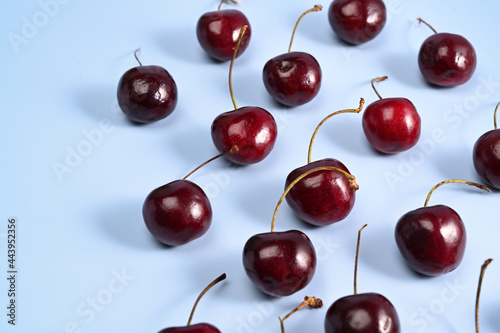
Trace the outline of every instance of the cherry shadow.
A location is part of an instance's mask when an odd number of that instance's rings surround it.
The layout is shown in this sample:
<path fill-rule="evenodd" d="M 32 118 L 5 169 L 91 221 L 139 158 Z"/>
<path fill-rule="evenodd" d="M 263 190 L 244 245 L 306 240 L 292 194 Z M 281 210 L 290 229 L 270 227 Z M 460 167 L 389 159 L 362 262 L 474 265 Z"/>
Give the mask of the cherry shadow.
<path fill-rule="evenodd" d="M 391 53 L 381 59 L 381 62 L 383 70 L 391 79 L 393 78 L 411 87 L 415 87 L 422 86 L 426 87 L 429 85 L 422 76 L 419 70 L 416 55 L 412 53 Z"/>
<path fill-rule="evenodd" d="M 96 213 L 96 222 L 98 230 L 115 242 L 126 247 L 132 247 L 140 249 L 167 249 L 172 248 L 159 242 L 150 234 L 145 225 L 142 215 L 142 209 L 143 199 L 137 198 L 126 200 L 122 203 L 110 206 L 109 204 Z"/>
<path fill-rule="evenodd" d="M 362 246 L 363 250 L 360 254 L 360 259 L 363 265 L 371 266 L 382 273 L 395 278 L 407 279 L 409 277 L 423 277 L 423 275 L 418 274 L 409 267 L 399 252 L 394 237 L 394 231 L 393 226 L 387 225 L 377 225 L 376 220 L 370 224 L 370 232 L 364 235 L 362 241 Z"/>

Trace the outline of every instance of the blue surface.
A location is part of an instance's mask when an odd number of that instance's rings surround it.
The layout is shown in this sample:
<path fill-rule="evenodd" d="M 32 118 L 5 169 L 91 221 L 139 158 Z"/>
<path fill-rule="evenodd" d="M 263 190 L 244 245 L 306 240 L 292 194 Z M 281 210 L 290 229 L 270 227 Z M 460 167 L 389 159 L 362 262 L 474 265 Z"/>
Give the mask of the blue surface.
<path fill-rule="evenodd" d="M 261 79 L 262 68 L 270 57 L 286 52 L 293 27 L 298 16 L 316 3 L 242 0 L 239 7 L 252 23 L 253 34 L 249 49 L 235 62 L 233 83 L 237 104 L 262 106 L 273 113 L 280 127 L 274 152 L 259 164 L 237 168 L 219 159 L 189 178 L 206 190 L 214 208 L 213 226 L 205 236 L 185 246 L 167 249 L 155 242 L 144 226 L 141 209 L 145 196 L 154 188 L 182 176 L 217 153 L 210 139 L 210 123 L 219 113 L 233 109 L 227 83 L 229 63 L 215 63 L 204 54 L 195 37 L 195 23 L 204 12 L 217 8 L 217 1 L 96 1 L 60 0 L 22 1 L 4 0 L 0 12 L 1 88 L 0 149 L 2 153 L 0 216 L 0 276 L 7 275 L 7 218 L 17 217 L 17 325 L 7 325 L 8 280 L 0 281 L 0 332 L 156 332 L 165 327 L 184 325 L 198 293 L 215 277 L 226 271 L 229 278 L 204 296 L 193 322 L 210 322 L 224 332 L 280 332 L 279 319 L 300 303 L 305 295 L 321 297 L 326 305 L 324 309 L 298 312 L 286 322 L 287 332 L 322 332 L 326 307 L 338 298 L 351 293 L 356 232 L 366 222 L 361 246 L 358 291 L 377 291 L 391 300 L 398 310 L 404 332 L 472 332 L 474 328 L 474 302 L 480 266 L 489 257 L 500 259 L 498 212 L 499 192 L 491 194 L 463 185 L 447 185 L 434 193 L 430 204 L 446 204 L 458 211 L 467 226 L 468 242 L 465 258 L 457 271 L 434 279 L 413 275 L 399 255 L 393 237 L 394 224 L 405 212 L 422 206 L 429 189 L 443 179 L 458 178 L 479 181 L 472 166 L 471 149 L 478 136 L 493 128 L 492 114 L 500 95 L 498 2 L 422 1 L 399 0 L 385 1 L 391 17 L 378 38 L 360 47 L 345 46 L 333 34 L 326 19 L 329 2 L 319 2 L 325 10 L 305 16 L 298 29 L 293 48 L 313 54 L 322 66 L 323 82 L 319 95 L 310 103 L 290 110 L 275 104 L 267 94 Z M 390 78 L 377 86 L 383 97 L 405 96 L 414 102 L 422 118 L 422 134 L 418 145 L 409 151 L 391 156 L 380 156 L 370 148 L 361 129 L 361 115 L 341 115 L 327 122 L 317 136 L 312 159 L 332 157 L 342 160 L 359 181 L 356 205 L 346 220 L 324 228 L 312 228 L 297 220 L 285 203 L 279 211 L 276 230 L 298 228 L 310 235 L 318 254 L 318 268 L 311 284 L 295 295 L 277 299 L 265 297 L 255 289 L 242 270 L 241 255 L 243 245 L 251 235 L 269 230 L 273 211 L 282 191 L 286 175 L 293 169 L 306 163 L 310 136 L 321 119 L 335 110 L 356 107 L 360 96 L 370 103 L 377 99 L 369 80 L 386 74 Z M 137 64 L 132 53 L 139 46 L 142 63 L 164 66 L 174 78 L 179 88 L 179 104 L 171 116 L 152 125 L 134 126 L 124 118 L 116 103 L 116 87 L 121 74 Z M 474 46 L 479 57 L 476 73 L 467 84 L 450 89 L 431 88 L 421 79 L 416 60 L 420 45 L 432 31 L 415 20 L 419 15 L 440 31 L 464 35 Z M 482 332 L 499 332 L 500 263 L 494 261 L 485 275 L 480 314 Z"/>

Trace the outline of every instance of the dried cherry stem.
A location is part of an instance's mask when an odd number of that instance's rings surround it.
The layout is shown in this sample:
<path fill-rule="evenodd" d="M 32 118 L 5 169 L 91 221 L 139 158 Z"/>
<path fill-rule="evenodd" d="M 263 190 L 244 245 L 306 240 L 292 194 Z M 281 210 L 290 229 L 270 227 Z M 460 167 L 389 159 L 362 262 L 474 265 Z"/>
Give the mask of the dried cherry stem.
<path fill-rule="evenodd" d="M 500 102 L 499 102 L 496 107 L 494 113 L 494 128 L 496 131 L 497 127 L 497 111 L 500 105 Z"/>
<path fill-rule="evenodd" d="M 229 85 L 230 93 L 234 108 L 238 110 L 238 107 L 235 99 L 233 90 L 232 85 L 232 72 L 235 59 L 243 36 L 245 32 L 248 27 L 248 25 L 244 25 L 241 29 L 234 49 L 230 65 L 229 76 Z"/>
<path fill-rule="evenodd" d="M 334 112 L 327 116 L 319 123 L 314 132 L 311 138 L 308 151 L 308 164 L 312 162 L 311 161 L 312 147 L 316 136 L 320 128 L 327 120 L 336 115 L 343 113 L 360 113 L 363 108 L 365 101 L 363 98 L 360 98 L 359 107 L 356 109 L 347 109 Z"/>
<path fill-rule="evenodd" d="M 320 299 L 313 296 L 314 297 L 305 296 L 303 302 L 284 317 L 283 318 L 279 317 L 281 328 L 281 333 L 285 333 L 284 322 L 287 319 L 296 312 L 301 309 L 307 306 L 314 309 L 323 307 L 323 301 Z"/>
<path fill-rule="evenodd" d="M 136 59 L 140 66 L 142 66 L 142 64 L 137 55 L 137 53 L 142 49 L 140 48 L 139 48 L 135 50 L 134 55 L 135 59 Z"/>
<path fill-rule="evenodd" d="M 368 225 L 366 224 L 359 229 L 358 234 L 355 259 L 354 279 L 354 293 L 356 296 L 357 292 L 357 277 L 358 265 L 359 253 L 360 245 L 361 233 L 363 229 Z"/>
<path fill-rule="evenodd" d="M 218 10 L 220 10 L 223 3 L 232 3 L 236 5 L 240 5 L 239 4 L 237 1 L 231 0 L 221 0 L 220 4 L 219 2 Z"/>
<path fill-rule="evenodd" d="M 494 259 L 487 259 L 483 264 L 481 267 L 480 275 L 478 285 L 475 308 L 475 321 L 476 333 L 479 333 L 479 302 L 482 284 L 482 282 L 484 277 L 485 271 L 488 266 L 492 261 Z"/>
<path fill-rule="evenodd" d="M 377 90 L 374 85 L 374 82 L 380 82 L 385 80 L 389 77 L 386 76 L 382 76 L 384 77 L 378 77 L 373 79 L 371 82 L 372 87 L 376 94 L 379 98 L 379 99 L 383 99 Z"/>
<path fill-rule="evenodd" d="M 492 192 L 490 189 L 480 184 L 464 180 L 458 179 L 449 179 L 451 180 L 446 180 L 439 183 L 434 186 L 430 191 L 425 201 L 424 207 L 426 207 L 433 192 L 439 187 L 445 184 L 452 183 L 463 183 L 472 186 L 474 186 L 483 190 L 490 192 Z"/>
<path fill-rule="evenodd" d="M 236 154 L 239 150 L 237 146 L 235 144 L 230 150 L 219 154 L 213 157 L 201 164 L 189 173 L 184 177 L 183 176 L 184 181 L 186 179 L 202 167 L 215 160 L 219 158 L 228 154 Z"/>
<path fill-rule="evenodd" d="M 303 173 L 290 183 L 280 198 L 274 212 L 272 219 L 271 228 L 271 232 L 274 232 L 275 223 L 277 214 L 281 204 L 288 193 L 292 189 L 294 185 L 307 176 L 315 172 L 324 170 L 337 171 L 343 174 L 348 180 L 350 185 L 350 190 L 355 191 L 359 189 L 359 187 L 355 180 L 354 176 L 341 169 L 335 167 L 327 166 L 322 167 L 318 167 L 307 171 Z"/>
<path fill-rule="evenodd" d="M 426 25 L 436 34 L 437 34 L 437 31 L 429 24 L 425 21 L 419 17 L 417 19 L 420 23 L 424 23 Z"/>
<path fill-rule="evenodd" d="M 308 14 L 308 13 L 321 11 L 323 7 L 320 5 L 315 5 L 314 7 L 306 11 L 300 16 L 295 25 L 292 35 L 289 47 L 288 52 L 291 52 L 291 49 L 294 37 L 299 23 L 304 16 Z"/>
<path fill-rule="evenodd" d="M 226 278 L 226 274 L 224 273 L 218 277 L 209 284 L 200 294 L 195 302 L 195 303 L 192 309 L 187 325 L 188 326 L 190 325 L 196 308 L 198 303 L 205 293 L 209 290 L 215 285 Z"/>

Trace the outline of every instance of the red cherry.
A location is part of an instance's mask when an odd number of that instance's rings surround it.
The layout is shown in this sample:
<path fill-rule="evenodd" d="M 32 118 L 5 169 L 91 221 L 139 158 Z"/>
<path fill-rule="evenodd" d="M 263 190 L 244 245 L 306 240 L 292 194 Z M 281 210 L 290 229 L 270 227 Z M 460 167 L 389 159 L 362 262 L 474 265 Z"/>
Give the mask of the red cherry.
<path fill-rule="evenodd" d="M 191 326 L 177 327 L 173 327 L 164 329 L 158 332 L 159 333 L 220 333 L 220 330 L 219 330 L 214 326 L 210 324 L 204 323 L 199 323 L 201 324 L 189 325 Z"/>
<path fill-rule="evenodd" d="M 231 96 L 235 110 L 226 112 L 221 114 L 214 119 L 211 128 L 212 139 L 217 149 L 222 153 L 226 152 L 236 146 L 237 151 L 233 154 L 226 154 L 225 157 L 229 160 L 235 163 L 245 165 L 256 163 L 264 159 L 273 149 L 277 136 L 277 125 L 273 116 L 266 110 L 262 108 L 249 106 L 240 108 L 237 106 L 232 88 L 232 70 L 236 54 L 239 48 L 239 44 L 246 31 L 246 27 L 242 27 L 237 44 L 234 50 L 233 57 L 231 61 L 229 75 L 229 86 Z"/>
<path fill-rule="evenodd" d="M 373 82 L 383 81 L 388 78 L 385 76 L 372 80 L 372 86 L 380 99 L 367 107 L 363 114 L 362 122 L 363 130 L 367 139 L 373 148 L 380 152 L 390 154 L 406 151 L 414 146 L 418 142 L 421 131 L 421 119 L 415 107 L 412 102 L 405 98 L 388 98 L 382 99 L 375 88 Z"/>
<path fill-rule="evenodd" d="M 401 332 L 400 324 L 398 315 L 393 305 L 387 298 L 380 294 L 376 293 L 363 293 L 343 297 L 334 302 L 327 311 L 325 322 L 325 333 L 347 332 L 366 333 L 397 333 Z"/>
<path fill-rule="evenodd" d="M 258 289 L 269 295 L 276 296 L 288 296 L 302 289 L 309 284 L 314 274 L 316 266 L 316 254 L 313 246 L 309 238 L 303 233 L 297 230 L 291 230 L 283 232 L 275 232 L 274 227 L 278 210 L 285 197 L 293 187 L 296 184 L 305 177 L 316 172 L 327 170 L 338 170 L 337 168 L 331 167 L 318 167 L 302 174 L 287 187 L 279 200 L 273 215 L 271 228 L 271 232 L 258 234 L 251 237 L 246 243 L 243 250 L 243 265 L 248 276 Z"/>
<path fill-rule="evenodd" d="M 476 171 L 483 181 L 484 181 L 489 185 L 497 189 L 500 189 L 500 129 L 497 129 L 496 114 L 500 103 L 498 103 L 494 113 L 494 130 L 489 131 L 482 135 L 476 142 L 473 148 L 473 162 Z"/>
<path fill-rule="evenodd" d="M 122 111 L 127 117 L 133 121 L 141 123 L 150 123 L 165 118 L 173 112 L 177 103 L 177 87 L 175 82 L 168 72 L 162 67 L 158 66 L 143 66 L 137 57 L 138 48 L 135 52 L 136 58 L 140 65 L 131 69 L 124 73 L 119 82 L 117 92 L 118 103 Z"/>
<path fill-rule="evenodd" d="M 296 230 L 291 230 L 283 232 L 271 232 L 258 234 L 253 236 L 246 242 L 243 252 L 243 265 L 248 276 L 257 287 L 259 289 L 265 293 L 274 296 L 288 296 L 304 288 L 311 281 L 315 271 L 316 265 L 316 254 L 313 246 L 309 238 L 303 232 Z"/>
<path fill-rule="evenodd" d="M 222 0 L 217 11 L 213 11 L 205 13 L 199 18 L 196 29 L 197 37 L 200 44 L 204 51 L 212 57 L 218 60 L 223 61 L 231 60 L 237 42 L 237 38 L 243 26 L 248 26 L 247 31 L 240 44 L 237 57 L 245 51 L 249 44 L 251 37 L 251 33 L 250 24 L 246 16 L 240 11 L 231 9 L 223 10 L 220 9 L 222 3 L 227 1 Z"/>
<path fill-rule="evenodd" d="M 325 319 L 325 333 L 348 332 L 371 333 L 397 333 L 401 332 L 399 317 L 395 308 L 391 302 L 384 296 L 380 294 L 371 292 L 359 294 L 357 292 L 357 272 L 359 252 L 360 236 L 361 232 L 367 225 L 365 224 L 359 231 L 356 252 L 354 279 L 354 294 L 340 298 L 333 303 L 328 310 Z"/>
<path fill-rule="evenodd" d="M 193 307 L 188 321 L 187 326 L 183 326 L 166 328 L 157 333 L 221 333 L 216 327 L 212 325 L 207 323 L 203 323 L 192 325 L 191 324 L 192 319 L 196 308 L 198 303 L 205 293 L 209 290 L 215 285 L 226 278 L 226 274 L 224 273 L 209 284 L 200 294 L 195 302 Z"/>
<path fill-rule="evenodd" d="M 364 43 L 373 39 L 381 32 L 386 22 L 386 8 L 382 0 L 334 0 L 329 7 L 328 15 L 329 23 L 336 34 L 343 40 L 348 43 L 357 45 Z"/>
<path fill-rule="evenodd" d="M 313 56 L 304 52 L 291 52 L 291 48 L 295 32 L 299 23 L 303 16 L 310 12 L 322 10 L 322 6 L 318 5 L 302 14 L 296 23 L 292 36 L 288 52 L 277 56 L 269 60 L 265 65 L 263 71 L 263 82 L 268 92 L 274 99 L 283 104 L 289 106 L 295 106 L 302 105 L 312 100 L 318 94 L 321 84 L 322 71 L 319 64 Z"/>
<path fill-rule="evenodd" d="M 334 112 L 323 119 L 317 127 L 312 136 L 308 153 L 308 163 L 304 166 L 294 169 L 286 178 L 285 187 L 287 187 L 300 175 L 309 170 L 319 167 L 328 166 L 336 169 L 318 172 L 305 177 L 292 188 L 286 198 L 288 204 L 297 217 L 308 223 L 318 226 L 325 226 L 345 219 L 351 211 L 354 205 L 355 199 L 355 192 L 358 188 L 354 182 L 348 169 L 338 160 L 329 158 L 311 162 L 311 157 L 312 147 L 317 133 L 320 127 L 330 118 L 338 114 L 345 113 L 358 113 L 362 110 L 364 103 L 364 99 L 361 99 L 358 109 L 349 109 Z"/>
<path fill-rule="evenodd" d="M 212 219 L 212 209 L 208 198 L 202 189 L 194 183 L 186 179 L 192 174 L 205 165 L 216 159 L 228 154 L 233 154 L 237 152 L 237 148 L 233 147 L 226 152 L 213 157 L 200 165 L 193 170 L 182 179 L 174 181 L 153 190 L 147 197 L 143 205 L 143 218 L 148 229 L 155 238 L 162 243 L 171 246 L 183 245 L 204 235 L 210 227 Z"/>
<path fill-rule="evenodd" d="M 440 86 L 451 87 L 463 84 L 471 78 L 476 68 L 477 60 L 476 54 L 474 48 L 470 42 L 461 35 L 446 33 L 439 33 L 426 22 L 419 18 L 417 19 L 431 28 L 435 34 L 427 38 L 423 43 L 419 51 L 418 60 L 419 68 L 425 80 L 432 84 Z"/>
<path fill-rule="evenodd" d="M 185 244 L 204 235 L 210 227 L 212 219 L 212 209 L 208 198 L 202 189 L 198 185 L 188 180 L 183 179 L 176 180 L 153 190 L 146 198 L 143 207 L 143 218 L 148 229 L 155 238 L 162 243 L 171 246 L 176 246 Z"/>
<path fill-rule="evenodd" d="M 277 125 L 272 115 L 264 109 L 259 107 L 251 107 L 247 106 L 231 111 L 223 113 L 216 117 L 212 124 L 211 129 L 212 138 L 215 146 L 221 152 L 227 151 L 234 146 L 238 147 L 238 152 L 234 154 L 226 155 L 227 159 L 235 163 L 243 165 L 251 164 L 259 162 L 265 158 L 273 149 L 277 136 Z"/>
<path fill-rule="evenodd" d="M 355 201 L 355 192 L 352 188 L 349 180 L 343 173 L 333 170 L 314 173 L 306 177 L 295 186 L 290 191 L 285 200 L 298 218 L 310 224 L 318 226 L 323 226 L 338 222 L 346 218 L 353 208 Z M 288 187 L 292 181 L 305 172 L 318 167 L 327 166 L 335 167 L 344 171 L 350 173 L 348 169 L 340 161 L 330 158 L 320 160 L 309 163 L 304 166 L 295 169 L 286 177 L 285 187 Z"/>
<path fill-rule="evenodd" d="M 441 185 L 449 183 L 463 183 L 483 189 L 491 192 L 489 189 L 479 184 L 462 180 L 454 179 L 441 182 L 434 186 L 428 194 L 424 207 L 408 212 L 400 218 L 396 225 L 395 234 L 396 243 L 401 254 L 411 268 L 419 273 L 430 276 L 435 276 L 448 273 L 456 269 L 460 264 L 464 255 L 466 244 L 466 231 L 465 226 L 461 218 L 452 208 L 442 205 L 437 205 L 428 207 L 427 204 L 433 191 Z"/>

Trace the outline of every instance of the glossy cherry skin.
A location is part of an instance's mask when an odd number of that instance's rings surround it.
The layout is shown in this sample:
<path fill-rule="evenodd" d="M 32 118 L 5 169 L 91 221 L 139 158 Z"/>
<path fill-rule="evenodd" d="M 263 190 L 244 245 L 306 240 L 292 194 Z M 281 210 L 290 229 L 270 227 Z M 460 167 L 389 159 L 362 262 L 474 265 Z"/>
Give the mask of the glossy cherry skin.
<path fill-rule="evenodd" d="M 188 180 L 181 179 L 169 183 L 153 190 L 147 197 L 143 205 L 143 218 L 148 229 L 157 240 L 164 244 L 172 246 L 176 246 L 185 244 L 204 235 L 210 227 L 212 219 L 212 209 L 208 198 L 202 189 L 194 183 Z"/>
<path fill-rule="evenodd" d="M 230 151 L 234 145 L 238 148 L 238 152 L 234 154 L 228 154 L 224 155 L 225 158 L 235 163 L 242 165 L 254 164 L 264 159 L 273 149 L 277 136 L 277 125 L 273 116 L 263 108 L 246 106 L 232 111 L 223 113 L 216 117 L 211 126 L 211 133 L 214 144 L 221 153 Z"/>
<path fill-rule="evenodd" d="M 322 72 L 319 64 L 313 56 L 304 52 L 289 52 L 270 59 L 265 65 L 263 71 L 263 82 L 269 94 L 277 101 L 287 106 L 297 106 L 302 105 L 312 100 L 319 92 L 321 85 Z"/>
<path fill-rule="evenodd" d="M 246 242 L 243 252 L 243 265 L 246 272 L 251 281 L 263 292 L 272 296 L 288 296 L 304 288 L 311 280 L 314 274 L 316 267 L 316 255 L 315 250 L 309 238 L 303 232 L 296 230 L 290 230 L 283 232 L 272 232 L 257 234 L 253 236 Z"/>
<path fill-rule="evenodd" d="M 399 317 L 392 303 L 385 297 L 377 293 L 362 293 L 343 297 L 334 302 L 330 307 L 327 312 L 325 320 L 325 333 L 397 333 L 401 332 Z"/>
<path fill-rule="evenodd" d="M 248 26 L 238 48 L 237 57 L 245 51 L 249 44 L 251 36 L 251 31 L 250 24 L 246 16 L 238 10 L 227 9 L 208 12 L 204 14 L 199 18 L 196 29 L 197 38 L 204 51 L 212 57 L 218 60 L 223 61 L 231 60 L 241 28 L 246 25 Z"/>
<path fill-rule="evenodd" d="M 430 83 L 438 86 L 451 87 L 463 84 L 471 78 L 476 68 L 477 60 L 476 54 L 473 46 L 468 40 L 459 35 L 447 33 L 437 33 L 427 38 L 423 43 L 420 49 L 418 57 L 418 62 L 419 68 L 425 80 Z"/>
<path fill-rule="evenodd" d="M 363 112 L 362 123 L 363 130 L 367 139 L 373 148 L 380 152 L 390 154 L 401 152 L 410 149 L 418 142 L 421 131 L 421 119 L 414 105 L 407 98 L 385 98 L 372 103 Z"/>
<path fill-rule="evenodd" d="M 479 176 L 489 185 L 498 189 L 500 189 L 500 129 L 495 129 L 483 134 L 476 142 L 473 148 L 473 161 L 475 169 Z"/>
<path fill-rule="evenodd" d="M 130 119 L 136 122 L 143 123 L 150 123 L 165 118 L 173 112 L 176 106 L 178 95 L 176 83 L 171 76 L 163 67 L 157 66 L 139 66 L 131 69 L 124 73 L 119 82 L 117 92 L 118 104 L 125 115 Z"/>
<path fill-rule="evenodd" d="M 318 226 L 325 226 L 342 220 L 348 216 L 354 206 L 355 200 L 355 192 L 351 188 L 348 180 L 345 175 L 337 171 L 323 170 L 312 173 L 305 177 L 293 186 L 286 197 L 286 201 L 297 217 L 310 224 Z M 313 162 L 298 168 L 289 173 L 286 179 L 285 189 L 298 177 L 306 171 L 319 167 L 329 166 L 338 168 L 349 173 L 349 170 L 339 160 L 329 158 Z"/>
<path fill-rule="evenodd" d="M 466 232 L 465 227 L 460 217 L 454 210 L 447 206 L 441 205 L 436 205 L 421 208 L 411 211 L 402 216 L 397 223 L 395 230 L 395 237 L 397 246 L 403 257 L 411 268 L 419 273 L 430 276 L 435 276 L 449 273 L 458 267 L 462 260 L 464 255 L 466 244 Z"/>
<path fill-rule="evenodd" d="M 376 37 L 382 30 L 386 22 L 386 8 L 382 0 L 334 0 L 329 7 L 328 18 L 331 26 L 335 33 L 343 40 L 348 43 L 356 45 L 364 43 L 369 41 Z"/>
<path fill-rule="evenodd" d="M 179 327 L 173 327 L 164 329 L 158 332 L 159 333 L 222 333 L 216 327 L 210 324 L 204 323 L 199 323 L 201 324 L 196 324 L 187 326 Z"/>

